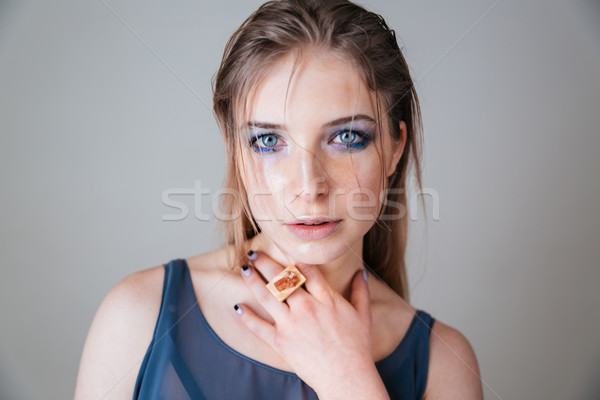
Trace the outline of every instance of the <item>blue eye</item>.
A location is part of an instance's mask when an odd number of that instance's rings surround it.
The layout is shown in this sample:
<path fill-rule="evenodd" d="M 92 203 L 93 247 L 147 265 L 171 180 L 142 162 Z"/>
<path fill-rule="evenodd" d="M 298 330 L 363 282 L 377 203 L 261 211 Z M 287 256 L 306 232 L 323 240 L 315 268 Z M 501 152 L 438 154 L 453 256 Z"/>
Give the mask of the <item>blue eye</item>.
<path fill-rule="evenodd" d="M 365 133 L 361 131 L 346 129 L 340 131 L 336 134 L 335 139 L 340 138 L 341 142 L 334 141 L 334 143 L 342 144 L 344 148 L 352 150 L 353 149 L 359 149 L 365 147 L 371 140 L 369 136 Z M 356 141 L 357 139 L 361 139 L 360 141 Z"/>
<path fill-rule="evenodd" d="M 339 136 L 342 141 L 342 143 L 348 144 L 352 144 L 356 139 L 357 135 L 356 132 L 345 131 L 341 133 L 340 132 Z"/>
<path fill-rule="evenodd" d="M 265 133 L 267 134 L 259 134 L 250 138 L 249 144 L 253 151 L 265 153 L 277 151 L 275 146 L 279 140 L 276 134 Z"/>

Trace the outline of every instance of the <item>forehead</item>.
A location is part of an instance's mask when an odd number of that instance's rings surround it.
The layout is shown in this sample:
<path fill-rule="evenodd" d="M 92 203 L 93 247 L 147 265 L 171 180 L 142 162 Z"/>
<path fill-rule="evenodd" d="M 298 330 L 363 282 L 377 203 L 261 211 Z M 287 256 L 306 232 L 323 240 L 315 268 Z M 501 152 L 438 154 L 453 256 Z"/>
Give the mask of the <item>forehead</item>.
<path fill-rule="evenodd" d="M 351 63 L 332 54 L 322 52 L 311 54 L 302 58 L 294 71 L 295 56 L 290 54 L 279 60 L 269 67 L 261 79 L 247 97 L 246 107 L 248 111 L 247 120 L 272 122 L 286 125 L 305 124 L 311 121 L 320 123 L 355 114 L 365 114 L 375 118 L 375 94 L 369 90 L 356 69 Z"/>

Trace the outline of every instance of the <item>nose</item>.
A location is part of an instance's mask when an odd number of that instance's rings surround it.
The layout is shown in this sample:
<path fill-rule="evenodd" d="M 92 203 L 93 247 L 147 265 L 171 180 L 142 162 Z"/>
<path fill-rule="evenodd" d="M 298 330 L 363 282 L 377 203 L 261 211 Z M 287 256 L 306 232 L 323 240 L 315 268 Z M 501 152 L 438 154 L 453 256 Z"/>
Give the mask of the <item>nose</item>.
<path fill-rule="evenodd" d="M 313 153 L 307 150 L 303 150 L 299 156 L 300 159 L 298 169 L 295 173 L 299 180 L 297 189 L 296 190 L 296 196 L 306 200 L 313 200 L 325 197 L 329 192 L 329 188 L 328 175 L 325 167 L 322 161 Z"/>

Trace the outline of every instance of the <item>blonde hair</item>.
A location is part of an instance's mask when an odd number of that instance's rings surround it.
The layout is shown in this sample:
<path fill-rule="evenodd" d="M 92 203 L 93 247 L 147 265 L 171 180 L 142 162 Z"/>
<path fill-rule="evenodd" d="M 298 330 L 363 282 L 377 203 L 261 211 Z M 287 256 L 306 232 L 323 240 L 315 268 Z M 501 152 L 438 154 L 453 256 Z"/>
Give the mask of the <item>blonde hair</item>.
<path fill-rule="evenodd" d="M 405 121 L 407 132 L 404 152 L 393 174 L 388 178 L 382 173 L 385 188 L 393 189 L 382 205 L 377 221 L 363 238 L 363 263 L 402 298 L 408 300 L 408 286 L 404 259 L 408 232 L 408 214 L 394 215 L 394 208 L 407 211 L 406 187 L 409 168 L 413 166 L 418 188 L 422 190 L 421 172 L 422 132 L 419 102 L 406 62 L 398 45 L 394 31 L 389 28 L 382 17 L 349 1 L 282 0 L 266 2 L 244 21 L 227 43 L 220 66 L 213 80 L 213 96 L 214 112 L 224 138 L 226 149 L 226 176 L 223 188 L 233 195 L 223 197 L 220 205 L 222 215 L 239 217 L 220 220 L 226 243 L 234 246 L 236 259 L 242 260 L 249 249 L 247 242 L 261 231 L 251 214 L 241 172 L 245 165 L 235 161 L 242 158 L 240 130 L 246 110 L 246 98 L 266 72 L 269 66 L 291 53 L 301 55 L 306 50 L 317 49 L 333 52 L 354 64 L 369 89 L 375 92 L 377 101 L 377 121 L 380 125 L 383 106 L 392 140 L 401 141 L 400 121 Z"/>

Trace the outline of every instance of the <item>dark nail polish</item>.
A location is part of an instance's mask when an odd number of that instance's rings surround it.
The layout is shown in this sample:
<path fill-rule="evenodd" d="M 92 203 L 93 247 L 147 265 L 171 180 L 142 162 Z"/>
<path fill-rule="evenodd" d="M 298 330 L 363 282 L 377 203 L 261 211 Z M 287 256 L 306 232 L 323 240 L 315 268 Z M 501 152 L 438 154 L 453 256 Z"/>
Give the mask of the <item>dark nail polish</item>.
<path fill-rule="evenodd" d="M 255 261 L 257 259 L 258 255 L 258 253 L 257 253 L 252 250 L 250 250 L 249 252 L 248 250 L 247 256 L 250 261 Z"/>
<path fill-rule="evenodd" d="M 245 276 L 249 276 L 251 272 L 250 266 L 244 265 L 241 267 L 242 273 Z"/>

